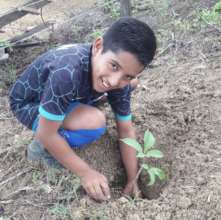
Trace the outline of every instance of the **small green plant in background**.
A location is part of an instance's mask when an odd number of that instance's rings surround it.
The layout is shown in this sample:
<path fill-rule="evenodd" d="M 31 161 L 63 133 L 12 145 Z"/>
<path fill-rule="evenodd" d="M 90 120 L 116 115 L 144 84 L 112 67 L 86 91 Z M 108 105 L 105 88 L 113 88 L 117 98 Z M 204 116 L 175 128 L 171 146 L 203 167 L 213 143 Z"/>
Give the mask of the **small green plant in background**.
<path fill-rule="evenodd" d="M 32 173 L 32 182 L 35 184 L 37 184 L 41 177 L 42 177 L 42 173 L 40 171 L 36 170 L 35 169 Z"/>
<path fill-rule="evenodd" d="M 10 64 L 4 69 L 6 69 L 7 77 L 6 75 L 4 80 L 6 85 L 10 85 L 15 81 L 17 76 L 16 73 L 16 68 L 14 64 Z"/>
<path fill-rule="evenodd" d="M 71 219 L 71 216 L 70 209 L 66 207 L 66 206 L 62 204 L 56 203 L 54 206 L 49 209 L 49 213 L 58 217 L 60 218 L 58 219 Z"/>
<path fill-rule="evenodd" d="M 104 33 L 100 30 L 94 30 L 90 35 L 90 37 L 94 40 L 97 38 L 102 36 L 103 34 Z"/>
<path fill-rule="evenodd" d="M 150 131 L 146 131 L 144 135 L 144 142 L 143 146 L 134 139 L 130 138 L 127 138 L 121 139 L 121 141 L 133 148 L 137 151 L 137 158 L 143 158 L 141 159 L 148 158 L 161 158 L 163 157 L 163 153 L 159 150 L 154 148 L 155 143 L 155 139 L 153 135 Z M 146 163 L 142 163 L 138 172 L 136 176 L 134 181 L 136 181 L 139 177 L 140 174 L 142 170 L 144 170 L 148 173 L 149 177 L 149 181 L 148 185 L 150 186 L 155 184 L 156 180 L 156 176 L 157 177 L 161 180 L 163 180 L 167 177 L 166 176 L 163 170 L 159 168 L 150 166 L 150 165 Z"/>
<path fill-rule="evenodd" d="M 200 15 L 200 19 L 204 21 L 205 23 L 210 24 L 221 25 L 221 1 L 220 1 L 216 3 L 211 10 L 209 10 L 205 9 L 201 11 Z"/>
<path fill-rule="evenodd" d="M 133 0 L 132 3 L 133 13 L 138 13 L 140 11 L 145 11 L 149 14 L 150 13 L 157 13 L 161 15 L 161 16 L 165 16 L 168 12 L 168 10 L 170 6 L 171 0 L 147 0 L 143 1 L 137 0 Z"/>
<path fill-rule="evenodd" d="M 10 43 L 8 41 L 4 40 L 0 40 L 0 48 L 5 48 L 10 47 Z"/>
<path fill-rule="evenodd" d="M 16 72 L 16 66 L 13 64 L 3 64 L 2 67 L 3 70 L 5 70 L 1 72 L 3 72 L 1 76 L 0 85 L 0 89 L 5 89 L 9 86 L 15 81 L 17 77 Z"/>
<path fill-rule="evenodd" d="M 114 19 L 116 19 L 120 17 L 120 1 L 112 0 L 98 0 L 98 4 L 103 7 L 103 8 L 105 12 L 110 13 L 110 16 Z"/>

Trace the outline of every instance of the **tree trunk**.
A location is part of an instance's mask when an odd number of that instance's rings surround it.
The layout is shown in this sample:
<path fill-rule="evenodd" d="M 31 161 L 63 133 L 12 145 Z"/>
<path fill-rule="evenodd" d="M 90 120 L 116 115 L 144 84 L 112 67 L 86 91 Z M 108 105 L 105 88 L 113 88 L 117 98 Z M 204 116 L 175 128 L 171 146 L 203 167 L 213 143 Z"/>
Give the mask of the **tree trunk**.
<path fill-rule="evenodd" d="M 120 11 L 121 17 L 124 16 L 131 16 L 131 5 L 130 0 L 120 0 L 121 6 L 121 13 Z"/>

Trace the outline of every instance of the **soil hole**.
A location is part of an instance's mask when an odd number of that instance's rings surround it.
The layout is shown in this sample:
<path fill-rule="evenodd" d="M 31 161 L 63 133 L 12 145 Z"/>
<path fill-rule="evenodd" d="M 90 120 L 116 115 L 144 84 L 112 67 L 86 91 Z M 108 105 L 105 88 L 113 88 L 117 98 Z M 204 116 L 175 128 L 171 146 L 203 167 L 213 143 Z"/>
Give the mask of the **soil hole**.
<path fill-rule="evenodd" d="M 138 184 L 141 191 L 144 199 L 152 200 L 153 199 L 157 199 L 163 191 L 167 184 L 169 180 L 169 178 L 166 179 L 168 180 L 162 181 L 161 181 L 157 179 L 155 184 L 152 186 L 148 186 L 149 179 L 148 178 L 147 174 L 143 173 L 142 174 L 139 179 Z M 118 197 L 122 196 L 122 191 L 126 183 L 126 176 L 124 173 L 116 175 L 114 179 L 114 180 L 110 182 L 110 185 L 112 192 L 114 198 L 118 198 Z"/>

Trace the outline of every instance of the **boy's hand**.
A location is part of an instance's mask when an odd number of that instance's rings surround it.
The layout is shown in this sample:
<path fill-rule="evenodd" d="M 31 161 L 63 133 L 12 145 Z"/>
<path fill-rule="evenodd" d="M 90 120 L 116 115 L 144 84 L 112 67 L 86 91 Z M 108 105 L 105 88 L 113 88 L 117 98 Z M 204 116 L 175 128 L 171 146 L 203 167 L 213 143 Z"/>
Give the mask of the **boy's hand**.
<path fill-rule="evenodd" d="M 129 196 L 136 197 L 142 197 L 142 194 L 138 186 L 137 182 L 131 181 L 132 182 L 128 182 L 125 187 L 123 191 L 123 193 Z"/>
<path fill-rule="evenodd" d="M 97 201 L 102 201 L 110 199 L 110 191 L 106 177 L 100 173 L 92 169 L 88 169 L 81 177 L 81 183 L 83 187 L 86 191 L 89 196 Z"/>

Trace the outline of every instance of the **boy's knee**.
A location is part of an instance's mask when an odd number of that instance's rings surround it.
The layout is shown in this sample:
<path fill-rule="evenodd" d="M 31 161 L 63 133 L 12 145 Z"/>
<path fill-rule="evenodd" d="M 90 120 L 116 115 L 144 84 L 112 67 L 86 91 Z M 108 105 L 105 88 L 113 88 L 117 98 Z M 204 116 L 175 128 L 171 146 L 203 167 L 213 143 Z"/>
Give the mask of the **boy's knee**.
<path fill-rule="evenodd" d="M 78 107 L 66 117 L 63 123 L 63 127 L 66 129 L 72 130 L 85 129 L 95 129 L 103 127 L 107 126 L 106 125 L 106 119 L 104 113 L 97 108 L 95 107 L 84 105 L 82 105 Z"/>
<path fill-rule="evenodd" d="M 85 116 L 85 124 L 89 124 L 94 128 L 96 129 L 97 128 L 105 127 L 106 125 L 106 118 L 103 112 L 97 108 L 95 107 L 89 107 L 88 111 L 86 112 L 84 118 Z"/>
<path fill-rule="evenodd" d="M 97 108 L 95 108 L 96 112 L 95 114 L 96 114 L 98 124 L 98 128 L 101 127 L 105 127 L 106 125 L 106 118 L 103 112 Z"/>

